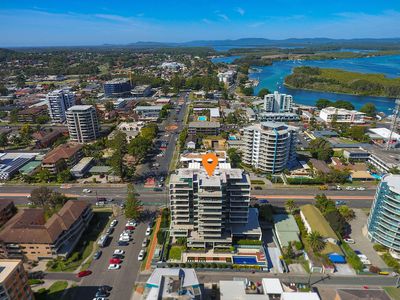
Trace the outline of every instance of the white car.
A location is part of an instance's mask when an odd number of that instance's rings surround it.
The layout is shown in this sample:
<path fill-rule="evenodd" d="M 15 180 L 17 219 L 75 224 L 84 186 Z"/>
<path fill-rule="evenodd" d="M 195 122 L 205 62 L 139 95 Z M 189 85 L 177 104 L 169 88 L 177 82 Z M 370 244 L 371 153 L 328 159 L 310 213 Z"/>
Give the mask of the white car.
<path fill-rule="evenodd" d="M 364 261 L 362 260 L 368 260 L 367 256 L 363 254 L 359 254 L 357 255 L 360 259 L 360 260 Z"/>
<path fill-rule="evenodd" d="M 89 189 L 83 189 L 82 192 L 85 193 L 91 193 L 91 190 Z"/>
<path fill-rule="evenodd" d="M 151 227 L 148 227 L 146 230 L 146 231 L 145 235 L 148 236 L 150 236 L 152 230 Z"/>
<path fill-rule="evenodd" d="M 366 190 L 365 189 L 364 187 L 358 187 L 357 190 L 362 191 Z"/>
<path fill-rule="evenodd" d="M 122 255 L 126 252 L 120 249 L 115 249 L 117 250 L 114 250 L 113 254 Z"/>
<path fill-rule="evenodd" d="M 121 266 L 118 264 L 109 264 L 108 269 L 109 270 L 115 270 L 120 269 Z"/>
<path fill-rule="evenodd" d="M 132 221 L 128 221 L 125 226 L 132 226 L 137 227 L 137 222 L 133 220 Z"/>
<path fill-rule="evenodd" d="M 143 260 L 146 253 L 144 252 L 146 251 L 142 249 L 139 253 L 138 257 L 138 261 L 142 261 Z"/>
<path fill-rule="evenodd" d="M 149 241 L 146 237 L 143 241 L 141 246 L 143 247 L 147 247 L 148 243 L 148 241 Z"/>
<path fill-rule="evenodd" d="M 111 227 L 115 227 L 117 225 L 118 221 L 117 220 L 113 220 L 110 225 Z"/>
<path fill-rule="evenodd" d="M 344 239 L 344 243 L 345 242 L 349 244 L 355 244 L 355 243 L 354 239 L 349 238 L 345 238 L 347 239 Z"/>
<path fill-rule="evenodd" d="M 124 242 L 129 242 L 130 240 L 130 238 L 125 236 L 123 236 L 119 238 L 119 241 Z"/>
<path fill-rule="evenodd" d="M 361 262 L 365 265 L 371 265 L 371 262 L 367 259 L 361 259 Z"/>

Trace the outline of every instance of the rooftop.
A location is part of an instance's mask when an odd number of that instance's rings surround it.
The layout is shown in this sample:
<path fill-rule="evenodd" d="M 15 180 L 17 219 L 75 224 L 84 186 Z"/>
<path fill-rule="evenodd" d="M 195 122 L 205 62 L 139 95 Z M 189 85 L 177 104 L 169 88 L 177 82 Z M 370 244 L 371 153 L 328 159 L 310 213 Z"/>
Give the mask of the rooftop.
<path fill-rule="evenodd" d="M 4 225 L 3 229 L 0 233 L 0 239 L 6 243 L 23 243 L 46 244 L 54 243 L 63 232 L 69 229 L 72 225 L 90 205 L 90 204 L 85 201 L 77 200 L 68 200 L 58 213 L 53 214 L 51 218 L 46 223 L 44 216 L 44 210 L 40 208 L 36 208 L 22 209 Z"/>
<path fill-rule="evenodd" d="M 294 232 L 299 233 L 299 229 L 293 215 L 287 214 L 275 214 L 274 213 L 273 218 L 275 225 L 276 230 L 288 232 Z"/>
<path fill-rule="evenodd" d="M 382 179 L 382 183 L 387 183 L 387 184 L 391 190 L 398 194 L 400 194 L 400 175 L 386 174 L 388 175 L 384 175 Z"/>
<path fill-rule="evenodd" d="M 0 260 L 0 284 L 2 284 L 14 270 L 18 265 L 21 261 L 19 260 L 1 259 Z"/>
<path fill-rule="evenodd" d="M 195 121 L 189 123 L 189 128 L 218 128 L 220 127 L 220 123 L 218 122 L 211 122 L 203 121 L 199 122 Z"/>
<path fill-rule="evenodd" d="M 65 143 L 67 144 L 62 144 L 60 145 L 56 148 L 52 150 L 47 154 L 43 160 L 44 165 L 45 164 L 53 164 L 60 160 L 61 159 L 68 159 L 74 155 L 79 151 L 82 149 L 83 145 L 79 144 L 75 144 Z"/>
<path fill-rule="evenodd" d="M 95 108 L 91 105 L 75 105 L 71 107 L 67 110 L 73 112 L 77 111 L 76 112 L 84 111 L 88 110 L 93 109 Z"/>
<path fill-rule="evenodd" d="M 339 296 L 338 300 L 362 300 L 360 299 L 369 300 L 390 300 L 391 298 L 387 295 L 385 291 L 381 289 L 367 289 L 369 290 L 363 289 L 337 289 L 337 295 Z"/>

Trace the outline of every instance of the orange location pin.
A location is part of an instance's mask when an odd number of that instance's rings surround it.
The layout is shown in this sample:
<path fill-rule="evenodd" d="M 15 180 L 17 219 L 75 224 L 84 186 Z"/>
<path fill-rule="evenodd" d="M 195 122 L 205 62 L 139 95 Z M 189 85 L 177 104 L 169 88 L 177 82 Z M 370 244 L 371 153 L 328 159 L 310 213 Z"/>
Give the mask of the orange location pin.
<path fill-rule="evenodd" d="M 215 169 L 218 163 L 218 159 L 215 153 L 208 153 L 202 156 L 202 163 L 207 172 L 208 176 L 212 176 Z"/>

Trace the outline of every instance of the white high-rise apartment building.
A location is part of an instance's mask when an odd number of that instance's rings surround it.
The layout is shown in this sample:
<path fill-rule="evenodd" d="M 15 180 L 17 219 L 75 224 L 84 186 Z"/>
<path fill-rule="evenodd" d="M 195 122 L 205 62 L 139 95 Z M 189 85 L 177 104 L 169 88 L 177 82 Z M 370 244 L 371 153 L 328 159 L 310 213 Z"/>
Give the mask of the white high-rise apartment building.
<path fill-rule="evenodd" d="M 98 138 L 99 134 L 100 128 L 95 108 L 91 105 L 76 105 L 69 108 L 66 114 L 70 140 L 76 142 L 80 143 L 84 143 L 92 141 Z"/>
<path fill-rule="evenodd" d="M 182 168 L 177 170 L 171 176 L 169 184 L 169 197 L 171 213 L 171 236 L 175 238 L 182 237 L 187 238 L 187 247 L 194 247 L 211 248 L 220 247 L 229 247 L 232 243 L 232 236 L 253 221 L 249 217 L 250 190 L 251 186 L 249 175 L 240 169 L 232 169 L 229 163 L 220 163 L 212 176 L 208 176 L 203 167 L 197 161 L 189 164 L 189 168 Z M 262 234 L 257 232 L 254 237 L 259 240 Z"/>
<path fill-rule="evenodd" d="M 268 112 L 279 113 L 286 112 L 290 112 L 293 104 L 293 97 L 290 95 L 284 94 L 280 94 L 280 93 L 276 91 L 272 94 L 268 94 L 264 96 L 264 111 Z"/>
<path fill-rule="evenodd" d="M 71 106 L 75 105 L 75 97 L 74 93 L 73 93 L 68 90 L 55 90 L 48 93 L 46 97 L 49 113 L 53 123 L 64 123 L 66 119 L 66 112 Z"/>
<path fill-rule="evenodd" d="M 244 129 L 243 144 L 243 162 L 265 172 L 272 173 L 282 172 L 285 169 L 291 166 L 296 161 L 297 128 L 283 123 L 271 122 L 265 122 L 246 127 Z"/>

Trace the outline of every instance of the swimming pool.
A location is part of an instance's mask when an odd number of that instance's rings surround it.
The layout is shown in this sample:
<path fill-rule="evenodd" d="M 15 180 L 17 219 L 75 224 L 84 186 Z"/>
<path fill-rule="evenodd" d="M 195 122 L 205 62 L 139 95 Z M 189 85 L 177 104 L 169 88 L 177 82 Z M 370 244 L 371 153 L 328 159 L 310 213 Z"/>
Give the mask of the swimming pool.
<path fill-rule="evenodd" d="M 198 121 L 207 121 L 207 116 L 199 116 L 198 119 Z"/>
<path fill-rule="evenodd" d="M 229 136 L 228 139 L 231 140 L 237 140 L 236 136 Z"/>
<path fill-rule="evenodd" d="M 374 179 L 381 180 L 382 178 L 383 177 L 375 173 L 371 173 L 371 175 Z"/>
<path fill-rule="evenodd" d="M 259 264 L 255 256 L 233 256 L 233 262 L 234 264 L 249 265 L 255 265 Z"/>

